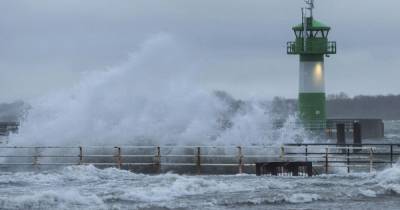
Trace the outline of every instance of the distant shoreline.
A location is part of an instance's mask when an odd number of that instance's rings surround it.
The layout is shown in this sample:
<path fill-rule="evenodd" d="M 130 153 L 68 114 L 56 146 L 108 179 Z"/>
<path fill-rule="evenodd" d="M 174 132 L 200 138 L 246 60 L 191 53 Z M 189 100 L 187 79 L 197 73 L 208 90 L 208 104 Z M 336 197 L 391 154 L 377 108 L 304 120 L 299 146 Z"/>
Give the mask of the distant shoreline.
<path fill-rule="evenodd" d="M 386 120 L 400 120 L 400 95 L 383 95 L 371 96 L 361 95 L 353 97 L 350 97 L 344 93 L 327 95 L 327 114 L 328 118 L 376 118 Z M 18 101 L 11 103 L 0 103 L 0 122 L 18 122 L 30 108 L 30 105 L 22 101 Z M 272 101 L 272 112 L 282 116 L 284 118 L 290 114 L 294 114 L 297 110 L 297 99 L 290 99 L 282 97 L 275 97 Z M 239 106 L 244 101 L 232 99 L 227 93 L 220 91 L 219 94 L 226 94 L 230 101 L 230 102 Z"/>
<path fill-rule="evenodd" d="M 350 97 L 343 93 L 339 94 L 333 95 L 327 95 L 327 114 L 328 118 L 376 118 L 386 120 L 400 120 L 400 95 L 389 95 L 367 96 L 361 95 L 353 97 Z M 291 114 L 297 111 L 297 99 L 289 99 L 278 97 L 273 98 L 273 106 L 277 113 L 282 113 Z"/>

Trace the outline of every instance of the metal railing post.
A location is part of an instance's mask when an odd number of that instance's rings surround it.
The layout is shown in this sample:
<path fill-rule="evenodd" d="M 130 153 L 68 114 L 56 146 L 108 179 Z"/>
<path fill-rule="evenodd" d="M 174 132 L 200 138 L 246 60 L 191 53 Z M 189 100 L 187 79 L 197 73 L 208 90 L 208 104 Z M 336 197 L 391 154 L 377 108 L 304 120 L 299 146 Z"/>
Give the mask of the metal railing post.
<path fill-rule="evenodd" d="M 161 171 L 161 150 L 160 146 L 157 146 L 156 149 L 156 154 L 154 160 L 154 165 L 156 169 L 156 173 L 158 173 L 158 175 Z"/>
<path fill-rule="evenodd" d="M 347 172 L 350 173 L 350 150 L 348 145 L 347 148 Z"/>
<path fill-rule="evenodd" d="M 242 174 L 243 172 L 243 158 L 242 147 L 240 146 L 238 146 L 238 161 L 239 165 L 238 166 L 239 174 Z"/>
<path fill-rule="evenodd" d="M 79 164 L 80 166 L 83 162 L 83 150 L 82 146 L 79 146 Z"/>
<path fill-rule="evenodd" d="M 370 173 L 372 173 L 373 169 L 373 150 L 374 149 L 370 148 L 369 153 L 369 158 L 370 162 L 369 160 L 370 164 Z"/>
<path fill-rule="evenodd" d="M 325 173 L 328 174 L 328 161 L 329 163 L 328 156 L 329 149 L 327 146 L 325 149 Z"/>
<path fill-rule="evenodd" d="M 283 146 L 281 146 L 280 151 L 280 157 L 281 161 L 284 161 L 285 159 L 285 150 Z"/>
<path fill-rule="evenodd" d="M 201 173 L 201 148 L 199 147 L 197 147 L 196 160 L 197 175 L 200 175 Z"/>
<path fill-rule="evenodd" d="M 393 166 L 393 144 L 391 144 L 390 147 L 390 164 L 392 168 Z"/>
<path fill-rule="evenodd" d="M 308 162 L 308 147 L 306 144 L 305 149 L 305 161 Z"/>
<path fill-rule="evenodd" d="M 120 147 L 119 147 L 115 147 L 117 150 L 117 154 L 116 159 L 118 168 L 121 169 L 122 165 L 121 149 Z"/>
<path fill-rule="evenodd" d="M 38 149 L 36 146 L 34 149 L 33 164 L 35 166 L 37 166 L 39 164 L 38 160 L 39 156 L 38 158 L 39 154 Z"/>

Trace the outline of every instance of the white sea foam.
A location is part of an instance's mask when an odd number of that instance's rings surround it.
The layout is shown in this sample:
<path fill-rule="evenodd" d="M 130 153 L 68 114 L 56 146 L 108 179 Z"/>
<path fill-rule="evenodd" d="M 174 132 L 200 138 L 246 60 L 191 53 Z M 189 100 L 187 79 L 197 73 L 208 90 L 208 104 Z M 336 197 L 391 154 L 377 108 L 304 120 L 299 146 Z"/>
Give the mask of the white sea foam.
<path fill-rule="evenodd" d="M 295 193 L 297 194 L 293 194 L 288 197 L 287 201 L 291 203 L 303 203 L 315 201 L 320 199 L 320 196 L 316 194 L 302 193 Z"/>
<path fill-rule="evenodd" d="M 376 177 L 376 179 L 378 182 L 380 187 L 383 187 L 386 191 L 387 192 L 391 193 L 400 194 L 400 162 L 393 166 L 395 167 L 390 168 L 378 173 Z"/>
<path fill-rule="evenodd" d="M 67 189 L 69 190 L 61 189 L 63 190 L 49 190 L 36 192 L 32 192 L 27 195 L 23 195 L 14 197 L 10 197 L 9 199 L 1 201 L 1 207 L 5 209 L 84 209 L 107 209 L 102 200 L 95 195 L 82 195 L 82 193 L 76 190 Z"/>
<path fill-rule="evenodd" d="M 399 197 L 399 166 L 374 174 L 331 175 L 309 178 L 281 177 L 257 177 L 253 175 L 231 176 L 184 176 L 173 174 L 166 174 L 153 176 L 133 173 L 112 168 L 106 169 L 99 169 L 92 166 L 72 166 L 53 171 L 37 173 L 28 172 L 10 173 L 0 173 L 0 208 L 9 208 L 14 209 L 29 208 L 33 209 L 48 208 L 64 209 L 73 208 L 97 209 L 122 208 L 128 207 L 134 209 L 159 207 L 174 208 L 193 208 L 241 206 L 252 205 L 313 203 L 320 201 L 329 202 L 368 198 L 377 198 L 389 195 Z"/>

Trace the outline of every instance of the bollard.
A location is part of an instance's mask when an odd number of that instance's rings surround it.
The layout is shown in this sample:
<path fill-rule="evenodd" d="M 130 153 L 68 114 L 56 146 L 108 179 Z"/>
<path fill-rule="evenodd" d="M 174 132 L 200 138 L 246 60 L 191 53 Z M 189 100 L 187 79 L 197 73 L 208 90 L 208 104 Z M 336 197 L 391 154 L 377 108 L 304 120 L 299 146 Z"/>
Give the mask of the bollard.
<path fill-rule="evenodd" d="M 337 136 L 337 145 L 342 145 L 346 144 L 346 139 L 345 128 L 345 124 L 341 124 L 343 123 L 339 124 L 336 124 Z"/>
<path fill-rule="evenodd" d="M 361 147 L 362 145 L 362 141 L 361 124 L 358 122 L 354 122 L 353 125 L 353 145 L 356 147 Z M 353 152 L 359 152 L 362 150 L 358 149 L 354 149 Z"/>

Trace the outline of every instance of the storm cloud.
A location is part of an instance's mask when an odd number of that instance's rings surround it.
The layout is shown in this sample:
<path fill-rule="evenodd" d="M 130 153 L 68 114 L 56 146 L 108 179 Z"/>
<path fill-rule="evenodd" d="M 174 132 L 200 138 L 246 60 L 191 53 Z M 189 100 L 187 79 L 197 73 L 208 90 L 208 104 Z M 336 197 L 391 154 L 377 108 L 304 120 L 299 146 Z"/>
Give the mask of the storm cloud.
<path fill-rule="evenodd" d="M 1 0 L 0 8 L 0 102 L 7 102 L 18 99 L 27 100 L 60 89 L 68 87 L 79 81 L 81 73 L 87 71 L 101 71 L 124 60 L 152 35 L 160 33 L 168 33 L 181 42 L 202 61 L 204 71 L 199 79 L 200 83 L 210 90 L 218 89 L 227 91 L 239 98 L 257 97 L 268 98 L 275 96 L 296 97 L 298 88 L 298 57 L 286 55 L 286 42 L 294 39 L 291 27 L 301 21 L 300 9 L 304 4 L 302 0 L 189 0 L 61 0 Z M 338 54 L 326 60 L 326 84 L 328 93 L 346 92 L 352 95 L 359 94 L 400 94 L 399 77 L 400 56 L 398 52 L 400 32 L 400 2 L 396 0 L 375 1 L 371 0 L 316 0 L 315 17 L 333 28 L 329 38 L 338 42 Z"/>

